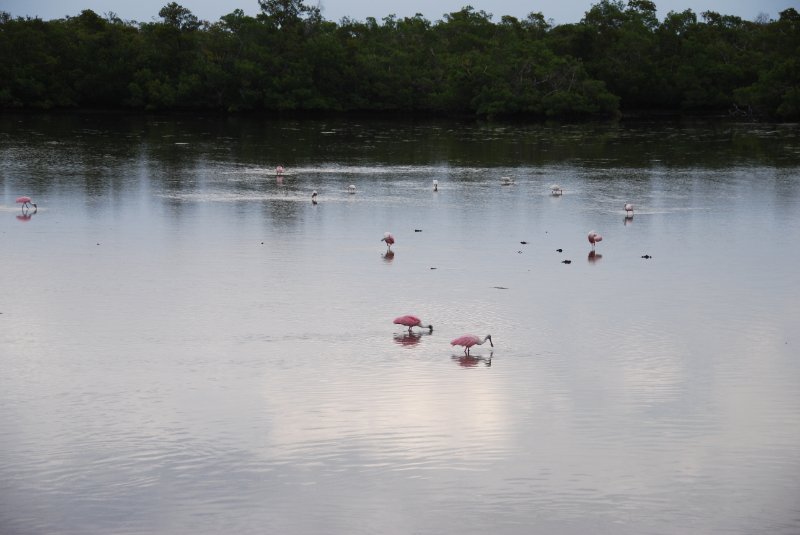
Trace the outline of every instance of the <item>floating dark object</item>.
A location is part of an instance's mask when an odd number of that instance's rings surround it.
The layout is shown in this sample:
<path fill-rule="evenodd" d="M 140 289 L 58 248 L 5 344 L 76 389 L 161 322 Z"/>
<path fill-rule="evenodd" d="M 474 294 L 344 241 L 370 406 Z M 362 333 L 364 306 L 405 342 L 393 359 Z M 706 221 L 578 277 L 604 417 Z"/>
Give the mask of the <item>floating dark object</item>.
<path fill-rule="evenodd" d="M 422 229 L 415 229 L 415 232 L 422 232 Z"/>
<path fill-rule="evenodd" d="M 517 251 L 518 254 L 522 254 L 522 251 L 520 250 Z"/>
<path fill-rule="evenodd" d="M 496 286 L 492 288 L 498 289 L 505 290 L 510 288 L 500 286 Z"/>
<path fill-rule="evenodd" d="M 520 244 L 527 244 L 527 242 L 525 241 L 521 241 Z"/>
<path fill-rule="evenodd" d="M 567 264 L 571 264 L 572 261 L 567 259 L 568 260 L 563 260 L 562 263 Z"/>
<path fill-rule="evenodd" d="M 645 256 L 644 254 L 641 258 L 645 259 L 649 259 L 654 258 L 651 255 L 647 254 Z"/>
<path fill-rule="evenodd" d="M 558 249 L 555 250 L 560 253 L 563 252 L 563 249 L 560 248 Z"/>
<path fill-rule="evenodd" d="M 435 270 L 438 268 L 434 267 L 430 267 L 430 270 Z"/>

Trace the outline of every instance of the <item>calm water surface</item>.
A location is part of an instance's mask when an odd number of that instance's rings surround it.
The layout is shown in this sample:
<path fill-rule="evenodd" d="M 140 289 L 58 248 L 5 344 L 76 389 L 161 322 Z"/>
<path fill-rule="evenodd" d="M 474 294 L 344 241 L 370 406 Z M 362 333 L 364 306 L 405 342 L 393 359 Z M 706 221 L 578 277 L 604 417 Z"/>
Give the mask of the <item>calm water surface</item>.
<path fill-rule="evenodd" d="M 535 126 L 463 124 L 54 116 L 2 116 L 0 122 L 0 530 L 2 534 L 438 533 L 793 534 L 800 532 L 800 246 L 800 133 L 796 125 L 643 123 L 630 125 Z M 469 332 L 493 337 L 495 347 L 476 347 L 468 358 L 448 341 Z M 391 319 L 410 312 L 435 325 L 433 333 L 409 335 Z M 26 217 L 14 200 L 29 194 L 40 208 Z M 585 235 L 593 228 L 605 236 L 593 257 Z M 380 240 L 386 230 L 397 237 L 392 257 Z M 623 203 L 635 203 L 635 217 L 626 221 Z M 562 197 L 549 195 L 552 182 L 565 188 Z M 273 172 L 277 163 L 288 169 L 281 181 Z"/>

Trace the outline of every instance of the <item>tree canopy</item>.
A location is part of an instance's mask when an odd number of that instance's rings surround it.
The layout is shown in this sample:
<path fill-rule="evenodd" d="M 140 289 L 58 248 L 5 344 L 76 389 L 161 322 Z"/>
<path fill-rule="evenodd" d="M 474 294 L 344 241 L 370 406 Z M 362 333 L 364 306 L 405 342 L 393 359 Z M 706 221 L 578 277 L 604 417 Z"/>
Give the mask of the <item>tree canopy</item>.
<path fill-rule="evenodd" d="M 487 116 L 594 117 L 643 110 L 741 114 L 785 120 L 800 119 L 800 14 L 792 7 L 781 12 L 778 20 L 748 21 L 714 12 L 670 12 L 659 22 L 655 3 L 649 0 L 602 0 L 591 6 L 579 23 L 555 26 L 541 13 L 531 13 L 523 20 L 504 15 L 495 22 L 493 15 L 467 6 L 432 22 L 419 15 L 402 18 L 328 21 L 301 0 L 257 0 L 261 12 L 254 18 L 237 9 L 214 22 L 201 21 L 188 9 L 173 1 L 158 11 L 159 21 L 141 23 L 120 20 L 113 12 L 102 17 L 90 10 L 63 19 L 13 18 L 7 13 L 0 13 L 0 109 L 111 108 L 142 110 L 299 111 L 390 111 Z"/>

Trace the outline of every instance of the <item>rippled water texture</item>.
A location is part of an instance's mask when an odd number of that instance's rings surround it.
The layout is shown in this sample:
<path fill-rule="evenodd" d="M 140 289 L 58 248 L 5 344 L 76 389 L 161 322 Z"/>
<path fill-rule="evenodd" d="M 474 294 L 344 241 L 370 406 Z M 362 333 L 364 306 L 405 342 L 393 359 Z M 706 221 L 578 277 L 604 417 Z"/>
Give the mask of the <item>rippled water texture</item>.
<path fill-rule="evenodd" d="M 420 533 L 581 534 L 800 533 L 800 277 L 800 136 L 796 125 L 649 123 L 569 126 L 254 120 L 106 116 L 4 116 L 0 118 L 0 533 L 12 534 Z M 475 346 L 468 357 L 448 341 L 465 333 L 491 334 L 495 345 Z M 391 319 L 410 312 L 435 328 L 410 335 Z M 15 198 L 31 195 L 39 210 L 24 213 Z M 593 256 L 586 235 L 593 228 L 604 236 Z M 380 240 L 387 230 L 396 236 L 391 255 Z M 635 204 L 633 219 L 625 219 L 625 202 Z M 550 195 L 553 182 L 564 188 L 563 196 Z"/>

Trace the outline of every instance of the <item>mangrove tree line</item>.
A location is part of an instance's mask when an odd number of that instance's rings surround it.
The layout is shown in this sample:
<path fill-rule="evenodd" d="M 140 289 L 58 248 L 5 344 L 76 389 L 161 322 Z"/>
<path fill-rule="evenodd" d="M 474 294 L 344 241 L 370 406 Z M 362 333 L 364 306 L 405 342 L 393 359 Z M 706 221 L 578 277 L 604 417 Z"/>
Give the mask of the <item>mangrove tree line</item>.
<path fill-rule="evenodd" d="M 538 12 L 521 20 L 507 15 L 495 21 L 492 15 L 468 6 L 432 22 L 419 15 L 413 17 L 330 21 L 301 0 L 258 0 L 260 14 L 251 18 L 238 9 L 214 22 L 202 21 L 175 1 L 163 7 L 153 22 L 124 21 L 111 12 L 102 17 L 88 9 L 73 17 L 47 21 L 0 12 L 0 108 L 11 109 L 97 108 L 148 110 L 295 111 L 388 111 L 481 115 L 524 115 L 534 117 L 605 116 L 636 110 L 731 113 L 789 120 L 800 118 L 800 14 L 792 7 L 781 12 L 778 19 L 748 21 L 714 12 L 671 12 L 659 22 L 655 4 L 648 0 L 602 0 L 592 6 L 579 23 L 554 25 Z"/>

